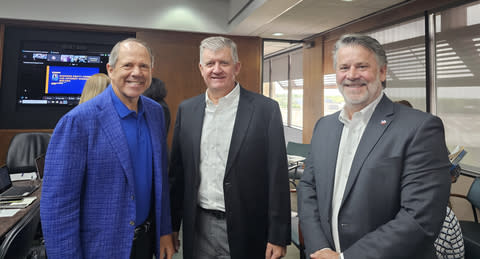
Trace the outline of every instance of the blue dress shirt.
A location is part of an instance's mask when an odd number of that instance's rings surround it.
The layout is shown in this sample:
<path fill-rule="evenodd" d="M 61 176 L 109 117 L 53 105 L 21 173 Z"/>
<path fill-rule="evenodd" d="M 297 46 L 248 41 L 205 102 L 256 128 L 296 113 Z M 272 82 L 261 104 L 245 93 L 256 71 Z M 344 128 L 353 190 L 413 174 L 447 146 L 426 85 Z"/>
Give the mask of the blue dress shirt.
<path fill-rule="evenodd" d="M 135 221 L 137 226 L 143 223 L 148 217 L 150 210 L 152 190 L 152 174 L 153 166 L 152 162 L 153 156 L 150 134 L 145 117 L 142 99 L 139 97 L 138 106 L 138 113 L 127 108 L 116 95 L 112 87 L 109 87 L 113 103 L 118 114 L 121 120 L 121 124 L 126 137 L 129 148 L 129 152 L 132 160 L 132 165 L 135 173 L 134 178 L 136 209 L 136 219 Z"/>

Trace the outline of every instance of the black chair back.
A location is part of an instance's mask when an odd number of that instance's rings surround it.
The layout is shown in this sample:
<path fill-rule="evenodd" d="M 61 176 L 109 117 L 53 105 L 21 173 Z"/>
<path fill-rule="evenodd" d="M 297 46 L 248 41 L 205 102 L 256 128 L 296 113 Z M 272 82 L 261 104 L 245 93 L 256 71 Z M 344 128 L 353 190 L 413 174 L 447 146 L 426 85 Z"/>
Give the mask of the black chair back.
<path fill-rule="evenodd" d="M 8 169 L 9 173 L 34 172 L 36 171 L 36 163 L 35 159 L 41 155 L 46 153 L 48 144 L 50 140 L 51 135 L 50 133 L 36 132 L 28 132 L 26 133 L 20 133 L 14 136 L 11 141 L 7 152 L 6 165 Z"/>

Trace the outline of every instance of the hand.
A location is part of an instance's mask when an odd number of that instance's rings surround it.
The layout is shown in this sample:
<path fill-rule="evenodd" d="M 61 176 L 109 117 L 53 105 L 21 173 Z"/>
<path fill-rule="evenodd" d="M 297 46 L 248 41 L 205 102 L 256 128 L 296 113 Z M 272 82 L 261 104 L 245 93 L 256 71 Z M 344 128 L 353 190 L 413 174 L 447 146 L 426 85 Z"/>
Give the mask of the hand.
<path fill-rule="evenodd" d="M 172 235 L 175 251 L 176 252 L 178 252 L 180 248 L 179 232 L 173 232 Z"/>
<path fill-rule="evenodd" d="M 315 259 L 339 259 L 340 257 L 340 253 L 334 251 L 329 248 L 325 248 L 320 250 L 319 250 L 314 253 L 310 255 L 310 258 Z"/>
<path fill-rule="evenodd" d="M 171 259 L 174 253 L 174 247 L 173 243 L 172 234 L 167 234 L 169 235 L 164 235 L 160 237 L 160 243 L 159 258 L 164 259 L 164 258 Z"/>
<path fill-rule="evenodd" d="M 286 247 L 282 246 L 278 246 L 270 243 L 267 243 L 267 246 L 265 256 L 266 259 L 278 259 L 284 257 L 286 254 Z"/>

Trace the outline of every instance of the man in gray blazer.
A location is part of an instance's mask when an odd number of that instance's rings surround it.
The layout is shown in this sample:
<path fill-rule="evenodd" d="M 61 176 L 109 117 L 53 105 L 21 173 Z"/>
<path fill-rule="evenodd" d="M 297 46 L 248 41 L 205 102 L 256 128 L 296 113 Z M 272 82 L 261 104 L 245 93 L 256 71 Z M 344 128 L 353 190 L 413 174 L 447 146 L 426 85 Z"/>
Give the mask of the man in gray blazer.
<path fill-rule="evenodd" d="M 282 121 L 278 103 L 271 99 L 244 89 L 234 80 L 240 70 L 236 45 L 232 40 L 222 37 L 211 37 L 203 40 L 200 46 L 200 70 L 207 87 L 206 93 L 182 102 L 178 110 L 175 124 L 170 166 L 172 219 L 172 225 L 175 238 L 183 222 L 183 255 L 185 259 L 227 258 L 238 259 L 252 259 L 279 258 L 285 255 L 286 245 L 290 243 L 290 198 L 289 194 L 287 160 Z"/>
<path fill-rule="evenodd" d="M 345 107 L 335 114 L 321 118 L 316 124 L 311 142 L 312 150 L 306 162 L 304 174 L 298 186 L 298 197 L 299 215 L 307 253 L 313 258 L 435 258 L 434 241 L 440 230 L 444 217 L 450 188 L 449 163 L 442 121 L 437 117 L 393 102 L 382 92 L 386 82 L 387 62 L 384 49 L 374 38 L 361 35 L 345 35 L 335 44 L 334 57 L 337 85 L 345 100 Z"/>

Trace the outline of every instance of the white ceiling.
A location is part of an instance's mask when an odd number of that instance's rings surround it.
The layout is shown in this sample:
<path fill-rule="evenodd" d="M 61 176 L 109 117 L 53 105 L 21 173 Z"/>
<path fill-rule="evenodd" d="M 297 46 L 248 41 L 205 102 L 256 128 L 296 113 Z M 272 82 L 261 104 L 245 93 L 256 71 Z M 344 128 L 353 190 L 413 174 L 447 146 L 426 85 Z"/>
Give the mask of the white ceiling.
<path fill-rule="evenodd" d="M 113 26 L 197 32 L 233 35 L 256 36 L 267 38 L 295 40 L 301 40 L 316 34 L 323 32 L 382 10 L 410 0 L 354 0 L 350 2 L 339 0 L 135 0 L 34 0 L 0 0 L 0 18 L 13 19 Z M 276 32 L 282 32 L 284 36 L 272 36 Z"/>

